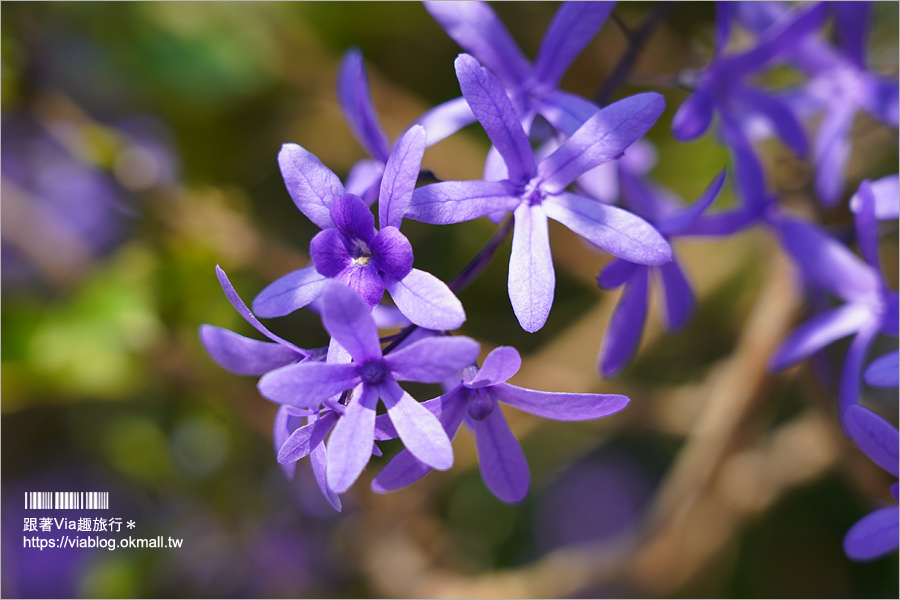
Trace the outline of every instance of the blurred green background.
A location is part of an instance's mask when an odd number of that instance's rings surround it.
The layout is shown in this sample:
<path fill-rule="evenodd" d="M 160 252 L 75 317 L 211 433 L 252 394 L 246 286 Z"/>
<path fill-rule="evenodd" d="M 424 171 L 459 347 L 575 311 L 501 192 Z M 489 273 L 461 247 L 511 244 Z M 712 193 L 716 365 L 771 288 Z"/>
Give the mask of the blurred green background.
<path fill-rule="evenodd" d="M 507 507 L 481 484 L 471 436 L 459 434 L 456 467 L 389 496 L 375 496 L 366 485 L 384 459 L 374 461 L 336 514 L 321 498 L 304 460 L 293 482 L 281 476 L 270 440 L 275 406 L 258 396 L 254 380 L 225 373 L 206 356 L 196 335 L 204 322 L 258 337 L 230 306 L 214 278 L 219 263 L 248 303 L 268 282 L 303 265 L 315 227 L 296 210 L 284 188 L 275 159 L 282 142 L 300 143 L 342 177 L 364 154 L 343 122 L 334 94 L 337 61 L 348 46 L 361 48 L 380 117 L 392 138 L 431 105 L 460 95 L 451 64 L 459 50 L 418 3 L 55 3 L 21 3 L 2 5 L 3 252 L 2 317 L 2 596 L 7 597 L 412 597 L 451 596 L 895 597 L 899 592 L 897 556 L 860 566 L 844 558 L 840 542 L 850 525 L 888 497 L 889 478 L 840 436 L 834 418 L 833 381 L 844 347 L 779 377 L 764 376 L 765 350 L 805 315 L 788 266 L 765 231 L 678 247 L 700 295 L 699 315 L 677 335 L 662 334 L 655 303 L 639 357 L 617 380 L 601 381 L 593 365 L 617 293 L 600 293 L 593 280 L 606 258 L 591 252 L 564 228 L 550 228 L 557 274 L 556 302 L 546 327 L 533 336 L 522 332 L 510 310 L 505 285 L 508 242 L 485 274 L 460 296 L 470 317 L 462 331 L 479 339 L 485 352 L 498 345 L 516 345 L 526 362 L 515 383 L 546 390 L 627 392 L 634 400 L 626 413 L 595 423 L 557 423 L 509 413 L 532 469 L 532 492 L 521 505 Z M 671 86 L 679 69 L 702 66 L 710 56 L 713 4 L 682 3 L 655 34 L 619 95 L 663 87 L 669 107 L 650 135 L 661 155 L 654 177 L 687 199 L 695 198 L 730 157 L 710 136 L 685 146 L 671 139 L 668 123 L 686 93 Z M 135 537 L 183 537 L 182 550 L 35 550 L 21 547 L 25 491 L 109 490 L 112 516 L 136 520 Z M 405 221 L 418 266 L 448 281 L 491 235 L 493 225 L 483 221 L 441 228 Z M 564 78 L 562 87 L 589 97 L 598 89 L 626 47 L 622 30 L 609 21 Z M 488 144 L 483 132 L 472 127 L 427 151 L 424 166 L 443 178 L 478 178 Z M 849 185 L 897 170 L 897 133 L 859 117 Z M 527 56 L 533 57 L 557 4 L 510 2 L 494 6 Z M 810 214 L 808 164 L 767 143 L 771 183 L 796 210 Z M 871 45 L 873 67 L 897 73 L 897 4 L 878 3 Z M 303 312 L 267 324 L 303 348 L 328 343 L 317 317 Z M 625 3 L 614 12 L 625 25 L 640 25 L 652 3 Z M 897 227 L 883 245 L 889 283 L 897 287 Z M 896 395 L 867 392 L 867 402 L 896 421 Z M 845 210 L 819 216 L 839 229 L 850 223 Z M 757 322 L 775 325 L 760 347 L 754 335 Z M 410 390 L 421 400 L 440 393 L 423 385 Z M 720 416 L 729 400 L 740 419 Z"/>

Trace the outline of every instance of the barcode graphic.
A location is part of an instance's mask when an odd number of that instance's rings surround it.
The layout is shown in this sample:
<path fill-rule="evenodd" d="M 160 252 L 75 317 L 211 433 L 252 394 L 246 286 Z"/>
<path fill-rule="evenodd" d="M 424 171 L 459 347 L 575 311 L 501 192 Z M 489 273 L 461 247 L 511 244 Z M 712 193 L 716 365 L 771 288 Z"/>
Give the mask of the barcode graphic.
<path fill-rule="evenodd" d="M 25 497 L 25 509 L 108 509 L 109 505 L 109 492 L 26 492 Z"/>

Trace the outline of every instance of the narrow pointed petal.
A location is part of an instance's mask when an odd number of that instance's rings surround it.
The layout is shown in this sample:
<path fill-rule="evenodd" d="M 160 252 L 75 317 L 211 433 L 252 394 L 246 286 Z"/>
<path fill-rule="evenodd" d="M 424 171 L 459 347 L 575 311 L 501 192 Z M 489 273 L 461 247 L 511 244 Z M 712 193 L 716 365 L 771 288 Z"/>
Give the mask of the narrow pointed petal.
<path fill-rule="evenodd" d="M 898 548 L 898 527 L 900 527 L 900 515 L 897 505 L 877 510 L 864 517 L 859 521 L 847 532 L 843 544 L 846 555 L 854 561 L 870 561 Z"/>
<path fill-rule="evenodd" d="M 370 308 L 357 293 L 346 286 L 333 281 L 328 287 L 323 295 L 322 319 L 326 329 L 350 354 L 359 363 L 381 358 L 382 354 L 377 330 L 370 314 Z"/>
<path fill-rule="evenodd" d="M 326 477 L 327 457 L 326 445 L 323 443 L 317 446 L 310 455 L 310 460 L 316 482 L 324 496 L 329 503 L 336 511 L 340 512 L 342 507 L 338 494 L 328 486 Z"/>
<path fill-rule="evenodd" d="M 337 422 L 328 441 L 328 456 L 326 474 L 327 486 L 339 494 L 346 492 L 359 477 L 371 457 L 374 437 L 377 397 L 377 390 L 363 384 L 354 394 L 345 413 Z"/>
<path fill-rule="evenodd" d="M 272 370 L 303 359 L 305 355 L 296 352 L 290 348 L 277 343 L 256 340 L 242 336 L 226 329 L 210 325 L 202 325 L 199 330 L 200 339 L 207 352 L 216 363 L 227 371 L 240 375 L 261 375 Z"/>
<path fill-rule="evenodd" d="M 471 56 L 462 53 L 455 61 L 456 72 L 462 92 L 473 113 L 481 124 L 491 141 L 503 157 L 509 171 L 511 182 L 523 184 L 532 178 L 535 172 L 534 155 L 515 109 L 501 84 L 491 72 L 484 68 Z"/>
<path fill-rule="evenodd" d="M 386 164 L 380 190 L 378 211 L 380 228 L 391 226 L 399 228 L 411 201 L 411 197 L 417 181 L 425 148 L 426 131 L 421 126 L 413 125 L 398 141 Z"/>
<path fill-rule="evenodd" d="M 538 165 L 538 174 L 542 181 L 542 189 L 552 194 L 561 192 L 582 174 L 603 163 L 620 157 L 628 147 L 641 137 L 652 127 L 664 110 L 665 104 L 661 94 L 647 92 L 628 97 L 602 108 L 586 122 L 557 150 Z"/>
<path fill-rule="evenodd" d="M 696 301 L 692 290 L 679 264 L 674 260 L 658 267 L 662 281 L 665 301 L 665 312 L 666 326 L 668 330 L 675 330 L 685 323 L 693 311 Z"/>
<path fill-rule="evenodd" d="M 713 102 L 709 91 L 704 88 L 699 88 L 688 97 L 677 110 L 672 120 L 672 132 L 675 138 L 680 141 L 690 141 L 702 135 L 708 128 L 711 122 L 713 114 Z"/>
<path fill-rule="evenodd" d="M 505 27 L 487 3 L 474 2 L 424 2 L 425 8 L 442 27 L 449 36 L 486 66 L 508 87 L 513 87 L 526 79 L 532 69 Z"/>
<path fill-rule="evenodd" d="M 335 198 L 331 211 L 331 216 L 335 227 L 345 238 L 353 240 L 361 240 L 369 244 L 375 238 L 374 216 L 368 207 L 362 199 L 351 194 L 343 194 Z"/>
<path fill-rule="evenodd" d="M 704 191 L 698 199 L 692 204 L 681 212 L 659 224 L 659 230 L 664 234 L 668 236 L 674 236 L 685 230 L 695 223 L 707 209 L 712 205 L 722 188 L 726 174 L 724 167 L 717 176 Z"/>
<path fill-rule="evenodd" d="M 780 345 L 770 361 L 770 369 L 777 371 L 789 367 L 806 358 L 837 340 L 858 332 L 873 318 L 868 308 L 863 305 L 847 304 L 816 315 L 796 328 Z"/>
<path fill-rule="evenodd" d="M 867 324 L 852 341 L 843 365 L 839 387 L 838 398 L 838 409 L 842 425 L 846 431 L 847 426 L 845 420 L 846 412 L 849 407 L 859 402 L 863 364 L 870 347 L 878 332 L 877 322 L 876 324 Z"/>
<path fill-rule="evenodd" d="M 337 86 L 338 99 L 344 116 L 358 142 L 363 146 L 372 157 L 384 163 L 388 158 L 390 143 L 378 119 L 371 96 L 368 79 L 361 52 L 354 47 L 345 53 L 339 68 Z"/>
<path fill-rule="evenodd" d="M 842 198 L 844 192 L 847 162 L 849 158 L 851 147 L 850 133 L 856 112 L 856 107 L 842 102 L 839 106 L 832 106 L 826 113 L 820 124 L 814 148 L 815 176 L 816 190 L 825 206 L 835 206 Z"/>
<path fill-rule="evenodd" d="M 865 2 L 833 2 L 828 5 L 835 16 L 834 23 L 838 41 L 843 51 L 858 67 L 864 67 L 867 51 L 867 44 L 870 19 L 872 12 L 872 4 Z"/>
<path fill-rule="evenodd" d="M 627 283 L 611 317 L 607 331 L 602 343 L 600 354 L 601 358 L 601 371 L 604 377 L 611 377 L 619 373 L 631 360 L 638 348 L 646 319 L 648 298 L 648 273 L 646 268 L 635 272 Z"/>
<path fill-rule="evenodd" d="M 328 279 L 319 273 L 315 265 L 311 265 L 283 276 L 264 288 L 253 300 L 253 311 L 263 318 L 270 318 L 284 316 L 306 306 L 321 296 L 323 292 Z"/>
<path fill-rule="evenodd" d="M 500 346 L 491 351 L 485 359 L 481 368 L 472 380 L 465 383 L 466 387 L 475 388 L 498 384 L 506 381 L 518 372 L 521 366 L 521 358 L 518 352 L 514 347 L 506 346 Z"/>
<path fill-rule="evenodd" d="M 540 417 L 561 421 L 580 421 L 600 418 L 612 415 L 624 409 L 630 401 L 628 397 L 616 394 L 586 394 L 536 391 L 502 383 L 489 388 L 493 397 L 518 409 Z"/>
<path fill-rule="evenodd" d="M 392 423 L 405 447 L 416 458 L 434 469 L 441 470 L 449 469 L 453 463 L 453 453 L 451 443 L 438 418 L 400 388 L 394 380 L 386 380 L 381 387 L 381 395 Z"/>
<path fill-rule="evenodd" d="M 426 146 L 430 147 L 471 124 L 477 121 L 464 97 L 459 97 L 443 103 L 428 111 L 417 120 L 416 124 L 420 125 L 426 130 Z"/>
<path fill-rule="evenodd" d="M 333 226 L 330 214 L 330 209 L 334 198 L 344 193 L 344 189 L 338 177 L 331 170 L 324 166 L 318 158 L 297 144 L 283 144 L 278 156 L 278 163 L 287 189 L 292 199 L 301 212 L 315 224 L 323 229 Z"/>
<path fill-rule="evenodd" d="M 877 119 L 896 128 L 900 119 L 900 93 L 896 79 L 890 79 L 869 74 L 865 74 L 860 81 L 860 85 L 863 91 L 860 96 L 863 109 Z"/>
<path fill-rule="evenodd" d="M 588 120 L 599 111 L 600 107 L 585 99 L 570 93 L 557 90 L 546 97 L 539 106 L 539 111 L 553 127 L 567 136 L 571 136 L 576 131 Z"/>
<path fill-rule="evenodd" d="M 363 159 L 354 164 L 347 176 L 345 188 L 346 192 L 357 196 L 363 199 L 366 204 L 370 206 L 377 198 L 384 169 L 384 163 L 376 160 L 368 159 Z"/>
<path fill-rule="evenodd" d="M 555 284 L 555 276 L 550 248 L 547 218 L 541 206 L 530 206 L 523 204 L 516 209 L 514 214 L 515 220 L 508 276 L 508 288 L 510 300 L 516 317 L 524 330 L 531 333 L 539 330 L 545 323 L 552 306 Z"/>
<path fill-rule="evenodd" d="M 459 328 L 466 318 L 462 305 L 447 285 L 429 273 L 413 268 L 404 278 L 389 282 L 387 289 L 397 307 L 413 323 L 423 328 L 438 330 L 451 330 Z"/>
<path fill-rule="evenodd" d="M 470 421 L 475 433 L 480 472 L 487 487 L 500 500 L 507 503 L 515 503 L 521 501 L 527 493 L 530 482 L 530 475 L 528 465 L 520 445 L 512 433 L 500 408 L 496 407 L 484 421 Z"/>
<path fill-rule="evenodd" d="M 318 445 L 322 443 L 328 433 L 332 430 L 338 419 L 338 415 L 330 411 L 322 417 L 294 431 L 279 449 L 277 459 L 280 464 L 295 462 L 309 455 Z"/>
<path fill-rule="evenodd" d="M 304 354 L 306 351 L 300 348 L 269 331 L 251 312 L 237 293 L 231 283 L 224 271 L 217 264 L 216 269 L 216 274 L 222 288 L 230 302 L 240 315 L 258 331 L 273 341 L 283 345 L 295 351 L 299 354 Z"/>
<path fill-rule="evenodd" d="M 455 336 L 441 336 L 423 339 L 401 349 L 395 350 L 384 357 L 384 361 L 396 379 L 403 381 L 414 381 L 426 383 L 438 383 L 457 374 L 463 368 L 474 364 L 479 350 L 479 343 L 470 338 Z"/>
<path fill-rule="evenodd" d="M 316 408 L 322 402 L 333 396 L 351 388 L 359 383 L 359 364 L 330 364 L 319 362 L 307 362 L 289 365 L 264 374 L 258 384 L 260 395 L 274 402 L 305 408 Z"/>
<path fill-rule="evenodd" d="M 881 417 L 870 410 L 858 405 L 852 405 L 844 412 L 844 421 L 847 432 L 860 449 L 875 463 L 896 478 L 900 469 L 900 455 L 897 450 L 900 445 L 900 435 L 897 430 Z"/>
<path fill-rule="evenodd" d="M 764 32 L 755 46 L 750 50 L 740 55 L 728 58 L 728 69 L 736 76 L 740 74 L 748 74 L 765 66 L 772 61 L 788 52 L 804 41 L 806 37 L 820 27 L 825 17 L 825 5 L 817 3 L 808 8 L 799 8 L 787 14 L 777 21 Z"/>
<path fill-rule="evenodd" d="M 894 351 L 875 360 L 867 367 L 864 373 L 864 379 L 870 386 L 884 388 L 895 388 L 900 386 L 900 352 Z"/>
<path fill-rule="evenodd" d="M 871 188 L 875 201 L 875 213 L 878 220 L 886 220 L 897 219 L 900 215 L 900 176 L 893 174 L 871 182 Z M 860 199 L 858 193 L 851 198 L 850 207 L 855 213 L 860 210 Z"/>
<path fill-rule="evenodd" d="M 411 270 L 414 258 L 411 245 L 407 238 L 394 226 L 389 226 L 381 229 L 375 237 L 371 245 L 371 259 L 378 270 L 390 276 L 400 278 L 405 277 Z"/>
<path fill-rule="evenodd" d="M 609 290 L 619 287 L 625 283 L 632 275 L 636 270 L 642 268 L 641 266 L 621 259 L 613 258 L 601 271 L 597 276 L 597 280 L 599 287 Z"/>
<path fill-rule="evenodd" d="M 776 225 L 782 246 L 795 260 L 804 279 L 813 286 L 832 293 L 845 300 L 850 301 L 877 292 L 879 285 L 878 279 L 871 269 L 845 246 L 813 225 L 797 220 L 785 218 Z"/>
<path fill-rule="evenodd" d="M 281 405 L 278 409 L 273 424 L 273 443 L 276 455 L 287 439 L 292 433 L 302 425 L 302 418 L 296 414 L 306 412 L 287 405 Z M 293 479 L 296 468 L 296 463 L 280 463 L 279 466 L 284 474 L 289 479 Z"/>
<path fill-rule="evenodd" d="M 449 224 L 469 221 L 492 213 L 513 210 L 520 202 L 519 198 L 515 197 L 509 185 L 502 181 L 449 181 L 427 185 L 414 190 L 411 203 L 406 214 L 407 218 L 431 224 Z"/>
<path fill-rule="evenodd" d="M 801 157 L 805 155 L 808 149 L 808 142 L 802 125 L 788 105 L 766 93 L 758 91 L 748 86 L 742 89 L 740 97 L 742 102 L 748 111 L 756 111 L 765 117 L 772 126 L 783 143 L 789 147 L 796 155 Z"/>
<path fill-rule="evenodd" d="M 422 402 L 421 405 L 435 415 L 441 423 L 450 438 L 452 438 L 464 418 L 467 399 L 466 389 L 457 384 L 446 393 L 438 397 Z M 384 413 L 376 418 L 376 440 L 383 441 L 397 438 L 398 434 L 388 414 Z"/>
<path fill-rule="evenodd" d="M 615 2 L 564 2 L 555 15 L 542 41 L 534 66 L 535 77 L 542 83 L 555 88 L 572 62 L 595 36 L 606 20 L 615 5 Z"/>
<path fill-rule="evenodd" d="M 673 259 L 670 245 L 660 233 L 643 219 L 621 208 L 610 206 L 572 194 L 564 193 L 544 200 L 542 207 L 546 212 L 547 216 L 561 223 L 576 233 L 615 256 L 634 263 L 646 265 L 661 265 Z"/>
<path fill-rule="evenodd" d="M 392 458 L 373 479 L 371 483 L 371 490 L 376 493 L 386 493 L 400 489 L 418 481 L 430 472 L 433 468 L 415 458 L 408 450 L 403 449 Z"/>
<path fill-rule="evenodd" d="M 857 238 L 861 253 L 866 262 L 876 273 L 880 270 L 878 250 L 878 224 L 875 209 L 875 197 L 870 182 L 864 180 L 860 185 L 857 194 L 859 200 L 858 208 L 855 212 L 855 219 Z"/>

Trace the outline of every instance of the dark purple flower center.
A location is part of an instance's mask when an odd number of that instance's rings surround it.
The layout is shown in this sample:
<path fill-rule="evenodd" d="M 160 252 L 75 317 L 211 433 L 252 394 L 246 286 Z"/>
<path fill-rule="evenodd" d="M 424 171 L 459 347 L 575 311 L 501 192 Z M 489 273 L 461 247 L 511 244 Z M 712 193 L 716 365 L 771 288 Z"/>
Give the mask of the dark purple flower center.
<path fill-rule="evenodd" d="M 385 378 L 385 368 L 381 359 L 376 359 L 363 364 L 360 370 L 360 377 L 363 383 L 370 385 L 377 385 L 383 382 Z"/>
<path fill-rule="evenodd" d="M 473 419 L 477 421 L 483 421 L 490 415 L 493 409 L 494 401 L 490 396 L 486 388 L 476 388 L 468 390 L 468 402 L 466 407 L 468 415 Z"/>
<path fill-rule="evenodd" d="M 541 186 L 541 182 L 538 178 L 534 178 L 525 185 L 521 192 L 521 198 L 531 206 L 540 205 L 546 194 Z"/>
<path fill-rule="evenodd" d="M 356 238 L 351 240 L 352 248 L 350 252 L 351 259 L 353 264 L 363 266 L 367 265 L 371 259 L 372 253 L 370 247 L 361 239 Z"/>

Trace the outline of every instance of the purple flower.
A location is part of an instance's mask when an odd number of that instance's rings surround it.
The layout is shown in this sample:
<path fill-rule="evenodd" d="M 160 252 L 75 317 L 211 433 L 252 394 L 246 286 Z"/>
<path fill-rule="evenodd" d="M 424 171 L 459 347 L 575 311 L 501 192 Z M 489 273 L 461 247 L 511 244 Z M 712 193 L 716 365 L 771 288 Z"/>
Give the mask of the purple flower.
<path fill-rule="evenodd" d="M 505 382 L 521 368 L 521 358 L 513 347 L 497 347 L 486 357 L 480 370 L 470 366 L 464 371 L 461 383 L 440 397 L 424 402 L 425 406 L 437 416 L 448 436 L 453 437 L 464 420 L 475 434 L 481 474 L 485 483 L 492 493 L 502 501 L 512 503 L 522 500 L 528 491 L 530 477 L 528 466 L 521 448 L 511 431 L 498 405 L 498 400 L 536 416 L 563 421 L 577 421 L 606 417 L 622 410 L 629 401 L 626 396 L 611 394 L 583 394 L 544 392 L 521 388 Z M 428 473 L 431 467 L 406 450 L 397 454 L 372 481 L 372 490 L 380 493 L 395 490 L 415 482 Z"/>
<path fill-rule="evenodd" d="M 368 306 L 357 294 L 342 284 L 335 282 L 328 286 L 323 296 L 322 317 L 326 331 L 349 353 L 354 362 L 346 364 L 303 362 L 287 366 L 268 373 L 261 378 L 258 388 L 263 396 L 275 402 L 302 408 L 317 408 L 321 402 L 348 390 L 353 390 L 343 415 L 337 420 L 330 438 L 326 472 L 327 487 L 338 493 L 344 493 L 361 474 L 371 455 L 375 436 L 375 412 L 379 398 L 383 401 L 390 419 L 404 445 L 419 459 L 437 469 L 449 469 L 453 460 L 450 442 L 434 415 L 416 401 L 398 385 L 397 380 L 440 382 L 475 361 L 478 350 L 477 341 L 462 337 L 429 337 L 386 355 L 382 354 L 377 331 Z"/>
<path fill-rule="evenodd" d="M 314 264 L 284 276 L 266 287 L 253 301 L 254 312 L 264 317 L 283 316 L 307 305 L 321 296 L 330 278 L 344 282 L 365 299 L 370 309 L 379 303 L 386 289 L 402 313 L 414 324 L 431 329 L 450 330 L 458 328 L 465 321 L 465 313 L 459 301 L 445 284 L 431 274 L 412 268 L 413 254 L 407 238 L 400 233 L 399 228 L 415 187 L 425 146 L 425 131 L 415 125 L 399 141 L 388 159 L 381 182 L 378 211 L 381 230 L 375 231 L 374 217 L 362 199 L 345 193 L 338 177 L 306 150 L 295 144 L 285 144 L 279 155 L 279 162 L 288 190 L 299 209 L 312 221 L 323 229 L 311 242 L 310 253 Z"/>
<path fill-rule="evenodd" d="M 559 83 L 568 67 L 597 33 L 613 9 L 615 2 L 564 2 L 558 10 L 543 39 L 534 65 L 530 64 L 489 5 L 483 2 L 424 2 L 428 12 L 459 45 L 489 69 L 503 85 L 526 131 L 530 129 L 535 116 L 539 114 L 560 131 L 569 136 L 599 109 L 596 105 L 580 97 L 558 90 Z M 429 142 L 437 124 L 442 124 L 446 136 L 473 122 L 476 117 L 461 99 L 455 99 L 435 108 L 420 119 L 419 123 L 429 127 Z"/>
<path fill-rule="evenodd" d="M 897 430 L 876 414 L 860 406 L 850 406 L 845 413 L 845 424 L 848 433 L 861 450 L 875 463 L 894 477 L 898 477 L 898 447 L 900 440 Z M 854 561 L 869 561 L 896 550 L 898 546 L 898 523 L 900 523 L 900 512 L 897 505 L 875 510 L 853 525 L 846 535 L 843 544 L 846 555 Z M 891 492 L 895 502 L 898 498 L 898 483 L 891 485 Z"/>
<path fill-rule="evenodd" d="M 523 329 L 532 333 L 543 326 L 552 306 L 555 278 L 550 250 L 547 219 L 554 219 L 591 242 L 616 256 L 641 264 L 661 264 L 671 260 L 671 249 L 662 236 L 645 221 L 626 211 L 565 191 L 576 178 L 598 165 L 617 158 L 651 127 L 663 110 L 663 97 L 653 93 L 640 94 L 619 101 L 600 110 L 553 153 L 538 163 L 512 105 L 498 80 L 470 56 L 463 54 L 456 59 L 456 69 L 463 95 L 506 163 L 508 178 L 502 181 L 451 181 L 432 184 L 415 190 L 406 217 L 433 224 L 459 223 L 498 212 L 513 211 L 515 221 L 509 270 L 508 291 L 514 311 Z"/>
<path fill-rule="evenodd" d="M 651 273 L 658 277 L 663 287 L 666 312 L 666 328 L 671 331 L 679 327 L 688 319 L 695 305 L 695 297 L 681 268 L 674 257 L 672 261 L 658 266 L 644 266 L 618 259 L 611 261 L 597 277 L 598 285 L 609 290 L 624 284 L 624 291 L 613 313 L 600 353 L 600 369 L 605 377 L 610 377 L 621 371 L 630 361 L 638 347 L 646 318 Z M 665 192 L 637 178 L 623 174 L 620 184 L 626 205 L 654 225 L 666 239 L 692 234 L 692 229 L 717 196 L 724 182 L 725 174 L 724 169 L 691 207 L 680 209 L 668 198 Z"/>
<path fill-rule="evenodd" d="M 855 334 L 844 363 L 839 390 L 839 414 L 843 420 L 846 410 L 858 402 L 860 377 L 866 353 L 879 332 L 893 336 L 898 335 L 898 292 L 887 289 L 879 271 L 874 193 L 869 182 L 862 182 L 859 191 L 859 210 L 856 214 L 857 233 L 860 249 L 865 261 L 861 260 L 840 243 L 812 225 L 786 217 L 776 224 L 782 245 L 797 263 L 803 280 L 812 288 L 829 293 L 844 301 L 843 305 L 821 313 L 799 326 L 781 344 L 770 361 L 770 368 L 780 370 L 802 360 L 837 340 Z"/>

